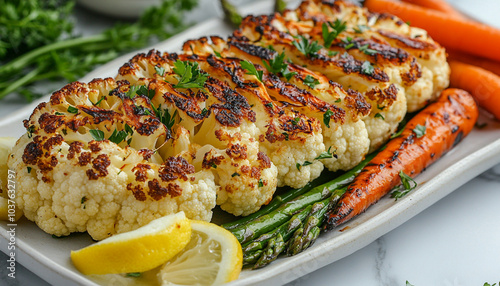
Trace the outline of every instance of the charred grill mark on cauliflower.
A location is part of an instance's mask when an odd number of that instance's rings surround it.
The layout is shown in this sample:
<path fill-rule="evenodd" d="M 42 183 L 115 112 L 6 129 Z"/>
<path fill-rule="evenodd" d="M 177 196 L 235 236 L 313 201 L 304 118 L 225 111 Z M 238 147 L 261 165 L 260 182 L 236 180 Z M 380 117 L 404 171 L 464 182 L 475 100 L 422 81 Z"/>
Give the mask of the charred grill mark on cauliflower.
<path fill-rule="evenodd" d="M 212 173 L 205 170 L 195 171 L 194 166 L 182 157 L 173 156 L 164 159 L 159 153 L 167 153 L 161 150 L 173 140 L 167 127 L 151 114 L 140 114 L 133 108 L 139 106 L 151 111 L 149 99 L 135 93 L 126 82 L 117 82 L 112 79 L 97 79 L 88 84 L 77 82 L 68 85 L 53 94 L 49 102 L 38 106 L 28 120 L 23 122 L 28 132 L 20 138 L 13 150 L 7 165 L 19 174 L 18 202 L 28 219 L 35 221 L 44 231 L 60 236 L 75 232 L 87 231 L 94 239 L 101 240 L 113 234 L 135 229 L 158 217 L 182 210 L 193 219 L 211 220 L 211 211 L 216 202 L 216 188 Z"/>

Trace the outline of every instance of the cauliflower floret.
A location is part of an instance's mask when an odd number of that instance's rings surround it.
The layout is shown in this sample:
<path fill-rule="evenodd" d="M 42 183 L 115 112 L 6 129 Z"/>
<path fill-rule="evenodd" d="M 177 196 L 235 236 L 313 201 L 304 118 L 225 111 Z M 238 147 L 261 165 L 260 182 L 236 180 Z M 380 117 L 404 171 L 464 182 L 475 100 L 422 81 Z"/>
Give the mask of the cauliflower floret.
<path fill-rule="evenodd" d="M 157 151 L 169 145 L 170 134 L 163 124 L 146 112 L 151 106 L 139 96 L 131 93 L 128 85 L 116 83 L 111 79 L 93 81 L 89 85 L 74 83 L 53 94 L 49 103 L 41 103 L 25 123 L 28 132 L 20 138 L 14 147 L 7 165 L 17 173 L 17 203 L 28 219 L 35 221 L 40 228 L 49 233 L 59 236 L 86 231 L 96 240 L 101 240 L 111 235 L 135 229 L 159 217 L 183 210 L 190 219 L 210 220 L 216 201 L 216 189 L 213 174 L 206 170 L 195 171 L 194 166 L 181 156 L 161 157 Z M 90 106 L 82 98 L 89 98 Z M 106 109 L 100 107 L 109 106 L 113 109 Z M 98 98 L 104 98 L 96 104 Z"/>

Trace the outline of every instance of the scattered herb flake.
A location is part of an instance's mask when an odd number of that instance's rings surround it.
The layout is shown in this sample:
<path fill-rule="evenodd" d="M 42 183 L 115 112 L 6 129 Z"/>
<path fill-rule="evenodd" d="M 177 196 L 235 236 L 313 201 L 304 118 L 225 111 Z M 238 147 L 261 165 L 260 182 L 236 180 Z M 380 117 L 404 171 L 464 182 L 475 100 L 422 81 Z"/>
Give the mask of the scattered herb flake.
<path fill-rule="evenodd" d="M 326 127 L 329 128 L 330 128 L 330 124 L 331 116 L 334 115 L 334 112 L 329 109 L 323 114 L 323 121 Z"/>
<path fill-rule="evenodd" d="M 157 74 L 162 77 L 164 76 L 166 71 L 165 68 L 164 68 L 160 66 L 156 66 L 154 67 Z"/>
<path fill-rule="evenodd" d="M 262 77 L 263 75 L 263 71 L 261 70 L 257 70 L 253 63 L 252 63 L 248 61 L 244 60 L 245 61 L 241 61 L 241 67 L 246 70 L 247 70 L 247 74 L 256 76 L 259 81 L 262 82 L 263 82 Z"/>
<path fill-rule="evenodd" d="M 240 174 L 236 172 L 232 174 L 231 177 L 240 176 Z"/>
<path fill-rule="evenodd" d="M 332 23 L 333 22 L 323 23 L 322 26 L 322 34 L 324 42 L 325 47 L 328 48 L 330 47 L 332 43 L 338 36 L 341 33 L 346 29 L 346 22 L 344 22 L 338 19 L 337 19 Z M 333 31 L 329 31 L 329 27 L 331 27 Z"/>
<path fill-rule="evenodd" d="M 295 117 L 292 121 L 292 125 L 297 125 L 300 121 L 301 120 L 300 117 Z"/>
<path fill-rule="evenodd" d="M 364 74 L 368 75 L 372 75 L 374 72 L 374 68 L 369 61 L 364 61 L 361 67 L 361 72 Z"/>
<path fill-rule="evenodd" d="M 32 167 L 27 166 L 29 167 L 27 167 L 27 172 L 30 173 L 31 173 Z"/>
<path fill-rule="evenodd" d="M 259 179 L 258 184 L 259 187 L 263 187 L 264 185 L 263 180 L 261 179 Z"/>
<path fill-rule="evenodd" d="M 115 129 L 112 134 L 109 138 L 109 141 L 114 142 L 112 143 L 118 144 L 122 142 L 127 136 L 128 135 L 126 131 L 121 130 L 119 131 L 118 132 L 116 128 Z"/>
<path fill-rule="evenodd" d="M 381 118 L 379 119 L 385 120 L 384 116 L 380 113 L 376 113 L 374 117 L 377 118 Z"/>
<path fill-rule="evenodd" d="M 332 146 L 330 146 L 328 150 L 322 153 L 317 157 L 314 159 L 317 160 L 332 158 L 337 158 L 337 155 L 335 154 L 336 150 L 335 149 L 332 153 L 331 150 Z"/>
<path fill-rule="evenodd" d="M 89 130 L 89 132 L 96 141 L 101 141 L 105 139 L 104 136 L 104 132 L 100 130 L 96 129 L 93 129 Z"/>
<path fill-rule="evenodd" d="M 317 84 L 319 84 L 319 80 L 310 75 L 307 75 L 304 80 L 303 83 L 308 86 L 312 89 L 314 89 Z"/>
<path fill-rule="evenodd" d="M 132 273 L 127 273 L 126 276 L 129 277 L 140 277 L 142 275 L 141 272 L 130 272 Z"/>
<path fill-rule="evenodd" d="M 368 30 L 370 30 L 370 28 L 366 25 L 360 24 L 356 26 L 358 27 L 353 29 L 355 33 L 362 33 Z"/>
<path fill-rule="evenodd" d="M 378 51 L 373 49 L 371 49 L 369 48 L 369 44 L 365 44 L 365 45 L 359 47 L 359 50 L 365 54 L 368 55 L 374 55 L 378 53 Z"/>
<path fill-rule="evenodd" d="M 178 60 L 174 64 L 173 71 L 178 75 L 177 80 L 178 78 L 178 83 L 172 87 L 177 88 L 203 88 L 206 80 L 207 80 L 208 76 L 207 74 L 201 71 L 199 67 L 197 62 L 182 61 Z"/>
<path fill-rule="evenodd" d="M 417 138 L 420 138 L 424 136 L 426 132 L 426 126 L 424 125 L 417 125 L 413 130 L 414 133 L 416 134 Z"/>
<path fill-rule="evenodd" d="M 398 200 L 397 199 L 401 198 L 407 194 L 411 191 L 416 188 L 417 184 L 413 179 L 402 171 L 401 172 L 400 170 L 399 175 L 401 179 L 402 185 L 399 186 L 395 188 L 395 189 L 391 194 L 391 198 L 395 198 L 396 202 Z"/>
<path fill-rule="evenodd" d="M 78 109 L 77 108 L 72 106 L 68 106 L 67 111 L 68 112 L 74 114 L 78 113 Z"/>
<path fill-rule="evenodd" d="M 63 113 L 59 112 L 55 112 L 55 115 L 61 116 L 64 115 Z"/>
<path fill-rule="evenodd" d="M 298 36 L 298 41 L 293 41 L 293 45 L 302 53 L 308 57 L 315 57 L 317 52 L 323 48 L 324 47 L 320 45 L 319 46 L 318 41 L 311 41 L 305 37 L 301 35 Z"/>

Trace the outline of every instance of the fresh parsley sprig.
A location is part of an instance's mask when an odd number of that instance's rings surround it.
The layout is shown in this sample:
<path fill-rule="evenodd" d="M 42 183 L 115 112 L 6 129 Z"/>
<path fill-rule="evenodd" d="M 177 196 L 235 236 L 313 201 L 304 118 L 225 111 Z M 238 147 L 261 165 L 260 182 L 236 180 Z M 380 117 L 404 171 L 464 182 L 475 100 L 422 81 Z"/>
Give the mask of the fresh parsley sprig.
<path fill-rule="evenodd" d="M 346 22 L 336 19 L 333 23 L 331 22 L 323 23 L 322 26 L 322 34 L 325 48 L 329 48 L 334 40 L 347 28 L 346 26 Z M 331 32 L 329 28 L 329 26 L 332 30 Z"/>
<path fill-rule="evenodd" d="M 269 72 L 273 73 L 274 74 L 280 74 L 284 77 L 289 81 L 293 76 L 297 74 L 296 72 L 291 72 L 288 68 L 289 65 L 285 59 L 285 53 L 283 52 L 268 61 L 262 60 L 263 64 Z"/>
<path fill-rule="evenodd" d="M 402 185 L 399 186 L 394 189 L 391 194 L 391 198 L 395 198 L 395 200 L 401 198 L 417 187 L 417 183 L 409 176 L 402 171 L 400 171 L 399 174 L 401 181 Z"/>
<path fill-rule="evenodd" d="M 313 41 L 301 35 L 300 35 L 296 37 L 297 41 L 293 41 L 293 45 L 302 53 L 308 57 L 312 57 L 311 58 L 316 56 L 318 51 L 319 51 L 324 47 L 317 42 L 319 41 Z"/>
<path fill-rule="evenodd" d="M 254 64 L 246 60 L 240 62 L 242 68 L 246 70 L 247 72 L 247 74 L 256 76 L 259 81 L 262 82 L 263 82 L 263 71 L 261 70 L 257 70 L 257 69 L 254 65 Z"/>
<path fill-rule="evenodd" d="M 174 64 L 173 72 L 177 74 L 178 83 L 172 87 L 177 88 L 200 88 L 200 89 L 204 88 L 205 81 L 208 79 L 208 75 L 202 71 L 199 67 L 198 63 L 196 62 L 183 61 L 177 60 Z"/>

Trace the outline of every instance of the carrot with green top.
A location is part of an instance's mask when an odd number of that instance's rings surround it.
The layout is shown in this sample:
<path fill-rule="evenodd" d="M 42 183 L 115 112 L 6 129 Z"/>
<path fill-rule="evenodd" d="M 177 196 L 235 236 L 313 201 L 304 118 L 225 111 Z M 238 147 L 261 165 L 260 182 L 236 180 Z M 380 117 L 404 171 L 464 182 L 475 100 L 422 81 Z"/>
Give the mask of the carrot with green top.
<path fill-rule="evenodd" d="M 370 11 L 381 13 L 389 13 L 397 16 L 403 20 L 410 22 L 411 25 L 425 29 L 431 37 L 445 47 L 459 51 L 500 61 L 500 53 L 498 48 L 500 44 L 500 30 L 493 27 L 466 19 L 450 16 L 445 13 L 413 5 L 406 3 L 387 0 L 366 0 L 364 4 Z"/>
<path fill-rule="evenodd" d="M 460 88 L 465 90 L 472 94 L 478 105 L 482 107 L 489 112 L 493 114 L 496 118 L 500 120 L 500 76 L 479 67 L 456 61 L 450 61 L 451 74 L 450 77 L 450 86 Z"/>

